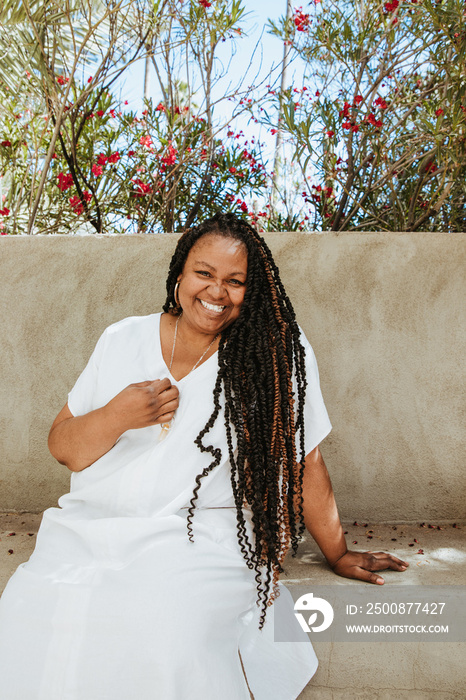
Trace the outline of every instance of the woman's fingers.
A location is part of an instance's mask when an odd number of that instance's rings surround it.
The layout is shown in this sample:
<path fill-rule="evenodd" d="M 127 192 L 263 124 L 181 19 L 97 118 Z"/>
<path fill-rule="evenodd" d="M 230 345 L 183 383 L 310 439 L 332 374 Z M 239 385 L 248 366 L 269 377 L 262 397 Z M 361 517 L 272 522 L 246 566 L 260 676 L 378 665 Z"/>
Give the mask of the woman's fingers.
<path fill-rule="evenodd" d="M 167 422 L 171 419 L 179 404 L 179 389 L 171 383 L 168 378 L 130 384 L 108 403 L 108 407 L 112 408 L 114 419 L 121 427 L 122 432 L 131 429 L 141 428 L 161 422 Z M 167 414 L 172 414 L 167 418 Z"/>
<path fill-rule="evenodd" d="M 349 578 L 353 578 L 366 581 L 371 583 L 384 584 L 384 579 L 375 572 L 388 569 L 399 571 L 405 571 L 409 564 L 398 558 L 384 552 L 360 552 L 348 551 L 345 555 L 340 558 L 333 567 L 334 571 L 339 575 Z"/>
<path fill-rule="evenodd" d="M 159 424 L 168 423 L 174 418 L 175 412 L 176 411 L 172 411 L 172 412 L 165 413 L 157 417 L 157 418 L 154 422 L 154 424 Z"/>
<path fill-rule="evenodd" d="M 409 566 L 409 563 L 402 560 L 386 552 L 368 552 L 362 553 L 371 557 L 370 561 L 374 567 L 370 570 L 381 570 L 386 569 L 399 570 L 403 570 Z"/>
<path fill-rule="evenodd" d="M 369 582 L 374 584 L 383 585 L 385 580 L 379 575 L 375 573 L 366 570 L 362 568 L 355 567 L 355 570 L 353 578 Z"/>
<path fill-rule="evenodd" d="M 166 419 L 167 414 L 170 414 L 172 418 L 177 409 L 179 404 L 179 400 L 175 400 L 167 403 L 162 406 L 158 409 L 157 414 L 154 420 L 157 423 L 161 422 L 165 422 L 172 419 Z"/>

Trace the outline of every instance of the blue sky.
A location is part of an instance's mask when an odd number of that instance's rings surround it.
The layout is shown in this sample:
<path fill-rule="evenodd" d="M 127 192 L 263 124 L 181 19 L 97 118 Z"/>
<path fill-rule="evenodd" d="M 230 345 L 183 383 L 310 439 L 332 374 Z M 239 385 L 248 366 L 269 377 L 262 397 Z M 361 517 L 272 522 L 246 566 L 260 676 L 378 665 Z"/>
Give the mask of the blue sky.
<path fill-rule="evenodd" d="M 237 83 L 242 76 L 246 76 L 245 83 L 250 79 L 251 83 L 260 68 L 260 76 L 265 78 L 273 66 L 278 67 L 282 59 L 283 47 L 279 39 L 267 33 L 264 28 L 268 18 L 275 20 L 286 13 L 286 0 L 259 0 L 253 3 L 246 0 L 245 5 L 248 16 L 244 22 L 243 26 L 248 29 L 248 37 L 237 42 L 237 50 L 230 68 L 229 83 Z M 144 62 L 140 60 L 127 74 L 123 88 L 124 98 L 128 100 L 132 109 L 139 109 L 142 103 L 144 76 Z M 160 98 L 155 77 L 152 73 L 150 85 L 154 99 Z M 259 43 L 251 66 L 249 65 L 251 56 L 257 43 Z"/>
<path fill-rule="evenodd" d="M 231 45 L 228 41 L 225 45 L 224 65 L 228 68 L 225 76 L 215 88 L 217 98 L 221 98 L 227 93 L 231 92 L 241 81 L 244 89 L 251 84 L 279 82 L 283 51 L 283 44 L 278 38 L 268 33 L 266 27 L 268 18 L 277 22 L 286 12 L 286 0 L 259 0 L 253 3 L 247 0 L 244 3 L 248 15 L 243 22 L 243 27 L 247 32 L 247 37 L 240 39 L 236 42 L 236 51 L 229 64 Z M 129 107 L 136 111 L 143 110 L 144 61 L 139 61 L 125 75 L 125 79 L 121 89 L 121 98 L 129 101 Z M 274 151 L 275 137 L 270 134 L 268 128 L 257 126 L 246 114 L 231 122 L 234 131 L 243 130 L 247 139 L 254 137 L 265 144 L 264 155 L 270 159 Z M 233 104 L 224 100 L 215 106 L 215 118 L 222 122 L 229 120 Z M 152 67 L 150 79 L 150 95 L 155 103 L 161 98 L 154 70 Z M 292 82 L 294 70 L 291 65 L 288 74 L 288 83 Z M 298 1 L 291 6 L 306 5 Z"/>

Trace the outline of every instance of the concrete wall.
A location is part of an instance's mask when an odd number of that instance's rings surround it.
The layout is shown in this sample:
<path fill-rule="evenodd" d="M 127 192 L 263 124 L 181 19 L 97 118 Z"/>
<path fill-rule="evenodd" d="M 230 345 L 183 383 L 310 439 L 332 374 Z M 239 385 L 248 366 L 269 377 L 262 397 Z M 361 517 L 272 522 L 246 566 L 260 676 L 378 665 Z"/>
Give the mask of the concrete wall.
<path fill-rule="evenodd" d="M 460 317 L 465 297 L 464 281 L 466 238 L 463 234 L 387 234 L 372 233 L 284 234 L 267 235 L 300 321 L 314 347 L 320 368 L 322 389 L 334 428 L 322 447 L 331 474 L 343 518 L 378 521 L 455 520 L 464 518 L 465 488 L 463 458 L 465 326 Z M 1 237 L 0 242 L 0 358 L 2 370 L 0 393 L 0 511 L 38 511 L 56 503 L 56 499 L 68 489 L 69 472 L 50 457 L 46 445 L 48 430 L 104 327 L 128 315 L 147 314 L 159 309 L 164 298 L 164 282 L 168 263 L 177 241 L 174 235 L 108 237 Z"/>

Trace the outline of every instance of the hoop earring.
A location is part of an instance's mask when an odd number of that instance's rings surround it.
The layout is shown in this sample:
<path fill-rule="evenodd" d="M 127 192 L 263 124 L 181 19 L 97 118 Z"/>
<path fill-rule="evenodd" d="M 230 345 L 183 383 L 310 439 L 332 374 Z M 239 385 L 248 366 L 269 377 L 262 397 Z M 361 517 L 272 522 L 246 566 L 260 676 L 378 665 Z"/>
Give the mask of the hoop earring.
<path fill-rule="evenodd" d="M 174 289 L 174 297 L 175 303 L 177 308 L 181 308 L 181 306 L 179 300 L 178 290 L 179 286 L 179 282 L 177 282 Z"/>

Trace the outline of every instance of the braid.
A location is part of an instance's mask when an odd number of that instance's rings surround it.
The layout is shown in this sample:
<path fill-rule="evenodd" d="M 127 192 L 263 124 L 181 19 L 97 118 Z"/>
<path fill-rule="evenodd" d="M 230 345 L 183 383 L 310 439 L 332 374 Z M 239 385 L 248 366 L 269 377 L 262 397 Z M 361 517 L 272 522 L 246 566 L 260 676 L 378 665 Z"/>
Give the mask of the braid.
<path fill-rule="evenodd" d="M 238 543 L 248 567 L 254 571 L 258 592 L 258 603 L 261 607 L 260 628 L 264 624 L 267 607 L 278 595 L 278 579 L 284 558 L 290 548 L 295 555 L 304 526 L 302 514 L 302 484 L 304 461 L 304 428 L 303 413 L 306 384 L 304 350 L 300 341 L 300 332 L 292 305 L 285 291 L 269 248 L 257 231 L 245 221 L 232 214 L 218 215 L 185 232 L 180 239 L 171 261 L 167 281 L 167 297 L 163 310 L 169 312 L 177 308 L 174 295 L 176 282 L 193 244 L 206 234 L 216 234 L 242 241 L 248 250 L 248 266 L 245 295 L 238 318 L 222 332 L 218 354 L 219 369 L 213 394 L 214 409 L 207 423 L 194 441 L 199 449 L 212 455 L 212 462 L 197 477 L 188 512 L 188 536 L 192 540 L 192 520 L 202 479 L 221 462 L 221 450 L 213 446 L 204 444 L 203 440 L 213 426 L 221 410 L 221 392 L 224 392 L 226 434 L 231 468 L 231 485 L 236 506 Z M 251 509 L 254 541 L 248 536 L 243 508 Z M 296 433 L 299 433 L 299 459 L 296 447 Z M 296 388 L 296 405 L 293 387 L 293 376 Z M 233 440 L 232 425 L 236 436 L 236 446 Z"/>

